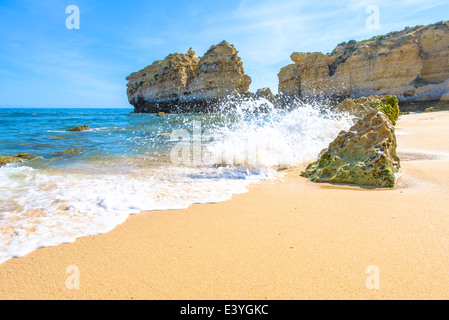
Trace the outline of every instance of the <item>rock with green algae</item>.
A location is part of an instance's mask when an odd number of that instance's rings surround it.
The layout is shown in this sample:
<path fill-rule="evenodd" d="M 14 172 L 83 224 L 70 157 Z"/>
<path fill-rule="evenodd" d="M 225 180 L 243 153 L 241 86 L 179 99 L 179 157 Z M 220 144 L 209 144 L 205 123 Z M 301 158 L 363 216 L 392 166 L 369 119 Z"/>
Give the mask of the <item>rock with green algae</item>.
<path fill-rule="evenodd" d="M 395 173 L 397 173 L 400 167 L 400 161 L 396 152 L 397 143 L 392 123 L 385 114 L 377 110 L 373 110 L 369 112 L 352 127 L 347 131 L 342 131 L 333 142 L 330 143 L 328 148 L 321 151 L 316 162 L 310 163 L 301 176 L 308 178 L 314 182 L 323 182 L 365 185 L 383 187 L 394 187 L 395 183 Z"/>
<path fill-rule="evenodd" d="M 0 166 L 3 166 L 10 163 L 22 162 L 22 159 L 18 157 L 10 156 L 1 156 L 0 159 Z"/>
<path fill-rule="evenodd" d="M 68 149 L 54 153 L 53 156 L 55 157 L 59 157 L 67 155 L 79 155 L 86 152 L 90 151 L 91 150 L 80 148 L 70 148 Z"/>
<path fill-rule="evenodd" d="M 36 155 L 32 153 L 21 153 L 14 156 L 15 157 L 26 160 L 30 160 L 36 158 Z"/>
<path fill-rule="evenodd" d="M 30 153 L 23 153 L 12 156 L 0 156 L 0 166 L 3 166 L 9 163 L 14 163 L 21 162 L 24 160 L 29 160 L 35 158 L 35 155 Z"/>
<path fill-rule="evenodd" d="M 351 114 L 361 118 L 368 112 L 372 110 L 380 110 L 389 118 L 391 122 L 395 125 L 399 115 L 400 109 L 399 111 L 398 101 L 397 97 L 392 95 L 385 96 L 375 96 L 363 97 L 356 99 L 346 99 L 336 107 L 340 111 L 347 112 Z"/>
<path fill-rule="evenodd" d="M 84 125 L 79 125 L 81 126 L 77 126 L 73 128 L 66 130 L 68 132 L 79 132 L 89 130 L 91 129 L 91 127 Z"/>

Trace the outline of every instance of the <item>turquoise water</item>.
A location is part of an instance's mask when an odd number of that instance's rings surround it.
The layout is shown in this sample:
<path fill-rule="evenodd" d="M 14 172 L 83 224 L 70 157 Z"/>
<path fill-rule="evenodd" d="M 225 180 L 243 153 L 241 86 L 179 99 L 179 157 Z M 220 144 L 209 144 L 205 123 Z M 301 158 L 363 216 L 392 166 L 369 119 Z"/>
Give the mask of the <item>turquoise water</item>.
<path fill-rule="evenodd" d="M 298 104 L 286 111 L 276 109 L 264 99 L 243 101 L 231 110 L 223 105 L 223 112 L 215 114 L 177 114 L 159 118 L 154 114 L 134 114 L 132 109 L 0 109 L 0 156 L 32 152 L 33 159 L 0 167 L 0 263 L 8 259 L 21 256 L 41 247 L 74 241 L 78 237 L 106 232 L 125 221 L 128 216 L 146 210 L 165 210 L 185 208 L 194 203 L 208 203 L 229 200 L 233 194 L 246 192 L 249 184 L 281 177 L 278 170 L 313 158 L 343 129 L 348 129 L 352 120 L 345 116 L 332 114 L 322 106 Z M 82 132 L 66 132 L 77 125 L 88 125 L 92 129 Z M 262 108 L 269 111 L 264 113 L 254 112 Z"/>
<path fill-rule="evenodd" d="M 33 161 L 27 164 L 33 167 L 46 164 L 45 159 L 50 160 L 46 163 L 52 167 L 69 164 L 78 161 L 98 159 L 111 159 L 123 157 L 131 157 L 148 156 L 168 152 L 173 143 L 170 143 L 170 134 L 174 129 L 185 128 L 188 123 L 195 119 L 201 120 L 204 126 L 206 115 L 183 114 L 173 115 L 169 117 L 158 117 L 154 114 L 135 114 L 132 109 L 0 109 L 0 155 L 14 155 L 20 153 L 32 153 L 43 158 L 42 161 Z M 66 132 L 66 130 L 79 125 L 88 125 L 93 129 L 88 131 L 79 133 Z M 64 155 L 63 151 L 75 149 Z"/>

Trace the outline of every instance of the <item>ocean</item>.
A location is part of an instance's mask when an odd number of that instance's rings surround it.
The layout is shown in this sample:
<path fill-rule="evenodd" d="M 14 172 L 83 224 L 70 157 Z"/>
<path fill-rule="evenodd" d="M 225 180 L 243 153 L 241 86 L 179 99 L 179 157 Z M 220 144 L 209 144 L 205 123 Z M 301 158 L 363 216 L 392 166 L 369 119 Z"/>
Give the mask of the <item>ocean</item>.
<path fill-rule="evenodd" d="M 194 203 L 210 203 L 228 200 L 232 195 L 246 192 L 248 184 L 281 178 L 283 169 L 311 160 L 336 137 L 341 130 L 348 129 L 354 122 L 348 115 L 331 113 L 325 104 L 294 102 L 285 109 L 276 108 L 265 99 L 247 99 L 231 106 L 223 103 L 222 112 L 211 114 L 176 114 L 160 117 L 153 114 L 135 114 L 131 108 L 125 109 L 4 108 L 0 110 L 0 156 L 31 152 L 33 159 L 0 167 L 0 263 L 14 257 L 20 257 L 38 248 L 71 242 L 80 237 L 107 232 L 125 221 L 128 216 L 142 211 L 180 209 L 185 208 Z M 82 132 L 66 132 L 77 125 L 88 125 L 92 129 Z"/>

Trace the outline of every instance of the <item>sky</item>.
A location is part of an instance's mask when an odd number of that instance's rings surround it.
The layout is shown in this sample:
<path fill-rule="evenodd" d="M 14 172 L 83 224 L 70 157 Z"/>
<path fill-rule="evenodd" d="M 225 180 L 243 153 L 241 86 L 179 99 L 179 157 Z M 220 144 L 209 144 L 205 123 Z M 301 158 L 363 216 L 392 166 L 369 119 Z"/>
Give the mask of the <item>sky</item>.
<path fill-rule="evenodd" d="M 0 107 L 88 107 L 119 108 L 130 107 L 126 95 L 126 76 L 172 53 L 186 53 L 191 46 L 199 57 L 211 46 L 225 40 L 234 45 L 242 59 L 245 72 L 252 78 L 250 91 L 254 92 L 259 88 L 268 87 L 276 94 L 278 83 L 277 75 L 281 68 L 291 63 L 290 56 L 292 52 L 331 52 L 341 41 L 360 40 L 417 25 L 425 25 L 449 19 L 449 0 L 332 0 L 327 1 L 283 0 L 231 0 L 221 1 L 199 0 L 145 0 L 122 1 L 110 0 L 0 0 Z M 72 22 L 72 11 L 65 11 L 71 4 L 79 8 L 79 28 L 68 29 L 66 21 Z"/>

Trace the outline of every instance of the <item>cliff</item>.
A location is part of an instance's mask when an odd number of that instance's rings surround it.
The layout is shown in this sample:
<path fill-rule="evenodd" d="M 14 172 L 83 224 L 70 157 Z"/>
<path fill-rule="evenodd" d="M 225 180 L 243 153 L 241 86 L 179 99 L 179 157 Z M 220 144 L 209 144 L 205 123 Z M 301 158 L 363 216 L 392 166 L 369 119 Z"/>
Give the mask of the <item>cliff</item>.
<path fill-rule="evenodd" d="M 355 98 L 372 95 L 396 95 L 400 101 L 421 101 L 446 100 L 449 93 L 449 21 L 425 26 L 419 26 L 358 42 L 352 40 L 347 43 L 340 43 L 331 53 L 323 54 L 318 52 L 308 53 L 302 53 L 296 52 L 291 55 L 291 59 L 294 63 L 282 68 L 278 75 L 279 81 L 279 92 L 288 95 L 295 95 L 303 97 L 312 97 L 323 96 L 327 97 L 338 96 L 351 97 Z"/>
<path fill-rule="evenodd" d="M 161 61 L 157 61 L 143 69 L 128 76 L 127 93 L 129 102 L 135 107 L 135 112 L 146 112 L 150 113 L 165 112 L 205 112 L 213 110 L 219 100 L 231 95 L 247 94 L 252 79 L 244 73 L 242 61 L 233 45 L 224 41 L 217 45 L 213 45 L 201 58 L 196 56 L 194 51 L 190 49 L 187 54 L 171 54 Z"/>

